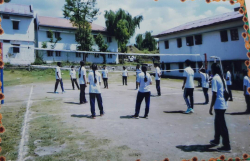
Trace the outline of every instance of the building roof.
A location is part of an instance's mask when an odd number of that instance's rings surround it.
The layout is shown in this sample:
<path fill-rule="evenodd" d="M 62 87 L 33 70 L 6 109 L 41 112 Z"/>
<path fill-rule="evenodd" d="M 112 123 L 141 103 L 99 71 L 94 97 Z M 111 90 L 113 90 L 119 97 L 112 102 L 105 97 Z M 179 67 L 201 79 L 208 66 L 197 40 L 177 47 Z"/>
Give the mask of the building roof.
<path fill-rule="evenodd" d="M 33 9 L 32 5 L 22 5 L 10 3 L 5 3 L 2 5 L 0 5 L 0 13 L 2 13 L 14 15 L 19 15 L 24 16 L 33 17 Z"/>
<path fill-rule="evenodd" d="M 228 12 L 230 13 L 226 13 L 219 15 L 202 19 L 190 22 L 184 24 L 167 30 L 160 33 L 160 34 L 153 36 L 157 38 L 168 35 L 175 33 L 198 28 L 205 27 L 210 25 L 214 25 L 220 23 L 231 21 L 235 20 L 242 19 L 243 15 L 238 12 Z"/>
<path fill-rule="evenodd" d="M 60 28 L 75 29 L 78 27 L 73 26 L 71 22 L 67 19 L 63 18 L 47 17 L 43 16 L 38 16 L 39 26 L 53 27 Z M 91 23 L 92 29 L 92 31 L 107 32 L 107 29 L 104 27 Z"/>

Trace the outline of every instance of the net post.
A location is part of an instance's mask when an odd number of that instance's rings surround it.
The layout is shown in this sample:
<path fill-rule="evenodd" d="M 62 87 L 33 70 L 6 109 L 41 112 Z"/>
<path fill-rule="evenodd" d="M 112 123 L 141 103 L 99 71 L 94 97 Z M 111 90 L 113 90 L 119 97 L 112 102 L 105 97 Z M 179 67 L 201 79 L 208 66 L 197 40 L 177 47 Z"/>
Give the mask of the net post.
<path fill-rule="evenodd" d="M 4 86 L 3 73 L 3 69 L 0 69 L 1 80 L 2 84 L 1 89 L 2 93 L 4 93 Z M 4 100 L 1 100 L 1 104 L 4 104 Z"/>

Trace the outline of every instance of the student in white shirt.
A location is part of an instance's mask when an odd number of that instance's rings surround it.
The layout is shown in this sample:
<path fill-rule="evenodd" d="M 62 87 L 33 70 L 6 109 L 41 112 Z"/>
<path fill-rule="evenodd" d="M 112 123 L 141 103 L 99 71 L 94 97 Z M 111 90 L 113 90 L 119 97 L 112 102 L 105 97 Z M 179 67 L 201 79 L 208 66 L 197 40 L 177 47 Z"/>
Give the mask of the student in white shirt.
<path fill-rule="evenodd" d="M 214 122 L 215 130 L 214 140 L 211 140 L 210 143 L 211 145 L 215 145 L 215 146 L 219 145 L 220 141 L 220 135 L 222 138 L 223 147 L 216 149 L 220 152 L 231 152 L 231 148 L 229 139 L 229 135 L 225 119 L 225 114 L 227 107 L 228 109 L 228 104 L 224 97 L 224 92 L 226 89 L 225 81 L 219 65 L 215 63 L 211 65 L 212 73 L 214 76 L 212 82 L 212 99 L 210 109 L 209 111 L 210 115 L 213 115 L 213 106 L 214 108 L 215 114 L 215 118 Z"/>
<path fill-rule="evenodd" d="M 244 77 L 243 82 L 243 95 L 245 96 L 245 100 L 247 105 L 247 108 L 245 112 L 248 113 L 250 113 L 250 94 L 248 92 L 248 88 L 250 88 L 250 82 L 249 82 L 250 80 L 248 76 L 247 70 L 246 72 L 244 69 L 243 73 Z"/>
<path fill-rule="evenodd" d="M 61 73 L 61 68 L 60 70 L 61 64 L 61 62 L 57 62 L 57 66 L 55 72 L 56 81 L 55 86 L 54 93 L 59 93 L 55 91 L 57 91 L 57 88 L 60 81 L 60 83 L 62 91 L 62 93 L 65 93 L 64 89 L 63 84 Z"/>
<path fill-rule="evenodd" d="M 162 75 L 161 71 L 159 67 L 159 64 L 157 63 L 154 64 L 155 70 L 155 75 L 156 87 L 158 95 L 159 96 L 161 96 L 160 82 L 161 76 Z"/>
<path fill-rule="evenodd" d="M 125 66 L 123 66 L 123 70 L 122 74 L 123 86 L 125 82 L 125 85 L 127 85 L 127 82 L 128 72 Z"/>
<path fill-rule="evenodd" d="M 193 96 L 194 88 L 194 72 L 192 68 L 191 67 L 191 62 L 188 58 L 185 62 L 186 67 L 187 66 L 184 70 L 184 75 L 183 73 L 184 79 L 184 80 L 183 84 L 182 89 L 184 89 L 184 94 L 183 96 L 187 106 L 187 111 L 185 113 L 187 114 L 192 113 L 195 111 L 193 110 L 194 104 L 194 100 Z M 189 101 L 188 99 L 189 96 Z"/>
<path fill-rule="evenodd" d="M 86 75 L 86 71 L 85 66 L 84 68 L 85 62 L 83 61 L 80 62 L 79 75 L 80 91 L 80 104 L 88 103 L 87 102 L 85 94 L 85 90 L 87 86 Z"/>
<path fill-rule="evenodd" d="M 209 85 L 209 76 L 206 72 L 204 68 L 202 69 L 200 69 L 199 72 L 201 76 L 201 79 L 203 91 L 205 98 L 205 103 L 203 104 L 208 104 L 209 102 L 209 97 L 208 93 Z"/>
<path fill-rule="evenodd" d="M 76 72 L 73 65 L 72 67 L 71 65 L 70 75 L 72 84 L 73 90 L 75 90 L 74 86 L 74 82 L 75 83 L 79 91 L 79 89 L 80 89 L 78 84 L 76 76 Z"/>
<path fill-rule="evenodd" d="M 230 97 L 229 101 L 233 101 L 231 87 L 232 89 L 232 78 L 230 70 L 230 69 L 229 65 L 227 68 L 226 79 L 227 88 L 229 93 L 229 99 Z"/>
<path fill-rule="evenodd" d="M 151 94 L 150 89 L 150 85 L 152 85 L 152 80 L 150 74 L 145 71 L 147 71 L 147 67 L 146 66 L 142 66 L 142 71 L 137 78 L 137 82 L 139 86 L 139 89 L 137 97 L 136 104 L 135 115 L 133 115 L 134 118 L 139 119 L 139 117 L 140 107 L 143 100 L 145 97 L 145 102 L 146 106 L 145 111 L 144 118 L 148 118 L 149 109 L 150 103 L 150 96 Z"/>
<path fill-rule="evenodd" d="M 104 116 L 103 105 L 101 93 L 100 87 L 101 85 L 101 74 L 97 71 L 97 66 L 96 64 L 92 64 L 92 72 L 90 72 L 88 76 L 89 86 L 90 103 L 91 109 L 91 114 L 92 112 L 91 118 L 95 119 L 96 118 L 95 107 L 95 97 L 97 100 L 98 105 L 100 112 L 100 116 Z"/>
<path fill-rule="evenodd" d="M 139 63 L 136 67 L 136 91 L 138 88 L 137 78 L 141 72 L 140 66 Z"/>
<path fill-rule="evenodd" d="M 102 73 L 102 76 L 104 84 L 104 88 L 107 88 L 108 90 L 108 70 L 106 69 L 106 65 L 104 65 Z"/>

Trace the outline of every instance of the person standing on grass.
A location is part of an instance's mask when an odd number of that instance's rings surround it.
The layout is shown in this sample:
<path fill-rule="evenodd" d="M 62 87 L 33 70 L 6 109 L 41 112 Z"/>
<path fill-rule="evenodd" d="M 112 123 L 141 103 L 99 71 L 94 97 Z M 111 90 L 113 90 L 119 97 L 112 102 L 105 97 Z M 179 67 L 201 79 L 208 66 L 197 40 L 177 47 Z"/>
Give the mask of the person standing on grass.
<path fill-rule="evenodd" d="M 243 73 L 244 77 L 243 82 L 243 95 L 245 96 L 245 100 L 247 105 L 247 108 L 245 112 L 248 113 L 250 113 L 250 94 L 248 92 L 248 88 L 250 88 L 250 82 L 249 82 L 250 80 L 248 76 L 248 74 L 246 70 L 244 70 Z"/>
<path fill-rule="evenodd" d="M 102 76 L 104 84 L 104 88 L 107 88 L 108 90 L 108 70 L 106 69 L 106 65 L 104 65 L 102 73 Z"/>
<path fill-rule="evenodd" d="M 123 66 L 123 70 L 122 74 L 123 86 L 125 82 L 125 85 L 127 85 L 127 82 L 128 72 L 125 66 Z"/>
<path fill-rule="evenodd" d="M 227 87 L 229 94 L 229 99 L 230 97 L 229 101 L 233 101 L 232 92 L 231 90 L 232 86 L 232 78 L 230 70 L 230 69 L 229 65 L 227 68 L 226 79 Z"/>
<path fill-rule="evenodd" d="M 89 86 L 90 103 L 91 109 L 91 118 L 94 119 L 96 118 L 95 107 L 95 97 L 97 100 L 98 105 L 100 112 L 100 116 L 104 116 L 103 105 L 101 93 L 100 87 L 101 85 L 101 74 L 97 71 L 97 66 L 96 64 L 92 64 L 92 72 L 90 72 L 88 76 Z"/>
<path fill-rule="evenodd" d="M 209 76 L 206 72 L 204 68 L 202 69 L 200 69 L 199 72 L 201 76 L 202 85 L 203 91 L 205 98 L 205 103 L 203 104 L 208 104 L 209 102 L 209 97 L 208 93 L 209 85 Z"/>
<path fill-rule="evenodd" d="M 214 107 L 215 115 L 214 125 L 215 131 L 214 140 L 210 140 L 210 144 L 216 146 L 220 144 L 220 135 L 222 138 L 223 147 L 216 149 L 220 152 L 231 152 L 231 148 L 229 139 L 229 135 L 225 119 L 225 114 L 227 107 L 228 109 L 228 104 L 225 98 L 224 97 L 224 91 L 228 89 L 226 89 L 225 81 L 222 74 L 220 66 L 218 64 L 214 63 L 211 67 L 212 68 L 212 72 L 214 76 L 212 82 L 212 99 L 210 109 L 209 111 L 210 115 L 213 115 L 213 109 Z"/>
<path fill-rule="evenodd" d="M 80 89 L 78 84 L 76 76 L 76 72 L 73 65 L 72 67 L 71 65 L 70 75 L 72 84 L 73 90 L 75 90 L 74 86 L 74 82 L 75 83 L 79 91 L 79 89 Z"/>
<path fill-rule="evenodd" d="M 79 75 L 80 91 L 80 104 L 88 103 L 87 102 L 85 94 L 85 89 L 87 86 L 86 75 L 86 71 L 85 66 L 84 68 L 85 62 L 83 61 L 80 62 Z"/>
<path fill-rule="evenodd" d="M 194 104 L 194 100 L 193 96 L 194 88 L 194 72 L 192 68 L 191 67 L 191 62 L 188 58 L 185 62 L 186 68 L 184 70 L 184 75 L 183 73 L 184 79 L 184 80 L 183 84 L 182 89 L 184 89 L 184 94 L 183 96 L 187 106 L 187 112 L 186 110 L 185 114 L 193 113 L 195 111 L 193 110 Z M 189 101 L 188 99 L 189 96 Z"/>
<path fill-rule="evenodd" d="M 65 93 L 64 89 L 63 84 L 61 73 L 61 68 L 60 70 L 61 64 L 61 62 L 57 62 L 57 66 L 55 72 L 56 81 L 55 86 L 54 93 L 58 93 L 57 94 L 59 93 L 55 91 L 57 91 L 57 88 L 60 81 L 60 83 L 62 91 L 62 93 Z"/>
<path fill-rule="evenodd" d="M 150 89 L 150 85 L 152 85 L 152 81 L 151 77 L 149 73 L 147 73 L 147 68 L 146 66 L 142 66 L 142 71 L 137 78 L 137 83 L 139 87 L 139 90 L 137 96 L 135 112 L 135 115 L 133 115 L 133 118 L 139 119 L 139 117 L 140 107 L 143 100 L 145 97 L 145 102 L 146 106 L 145 111 L 144 118 L 148 118 L 149 109 L 150 103 L 150 96 L 151 94 Z"/>
<path fill-rule="evenodd" d="M 158 95 L 159 96 L 161 96 L 161 92 L 160 85 L 161 73 L 162 75 L 160 68 L 159 69 L 159 64 L 157 63 L 154 64 L 155 70 L 155 75 L 156 87 Z"/>
<path fill-rule="evenodd" d="M 136 67 L 136 91 L 138 88 L 137 78 L 141 72 L 140 66 L 139 63 Z"/>

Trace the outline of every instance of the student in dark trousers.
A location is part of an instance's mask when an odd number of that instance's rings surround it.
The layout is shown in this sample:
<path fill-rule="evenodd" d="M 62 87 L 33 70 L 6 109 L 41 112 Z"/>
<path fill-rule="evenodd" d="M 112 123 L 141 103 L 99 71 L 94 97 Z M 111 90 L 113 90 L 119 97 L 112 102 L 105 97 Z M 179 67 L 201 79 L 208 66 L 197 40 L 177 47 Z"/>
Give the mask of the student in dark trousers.
<path fill-rule="evenodd" d="M 104 65 L 102 73 L 102 76 L 104 84 L 104 88 L 107 88 L 108 90 L 108 70 L 106 69 L 106 65 Z"/>
<path fill-rule="evenodd" d="M 243 95 L 244 95 L 247 107 L 246 111 L 244 112 L 246 113 L 250 113 L 250 94 L 248 92 L 248 88 L 250 88 L 250 80 L 248 76 L 248 74 L 246 70 L 244 70 L 243 73 L 244 78 L 243 81 Z"/>
<path fill-rule="evenodd" d="M 220 144 L 220 137 L 222 137 L 222 141 L 223 145 L 221 148 L 216 149 L 220 152 L 231 152 L 231 148 L 229 139 L 229 135 L 225 119 L 225 114 L 227 107 L 228 109 L 228 104 L 224 97 L 224 92 L 226 89 L 226 84 L 221 71 L 219 64 L 213 63 L 211 69 L 212 67 L 212 72 L 214 76 L 212 82 L 212 99 L 210 109 L 209 111 L 210 115 L 213 115 L 213 109 L 214 107 L 215 115 L 214 125 L 215 131 L 214 140 L 210 140 L 210 144 L 216 146 Z"/>
<path fill-rule="evenodd" d="M 85 62 L 83 61 L 80 62 L 79 75 L 80 91 L 80 104 L 88 103 L 87 102 L 85 94 L 85 90 L 87 86 L 86 75 L 86 71 L 85 66 L 84 68 Z"/>
<path fill-rule="evenodd" d="M 194 72 L 192 68 L 191 67 L 191 62 L 188 58 L 185 62 L 186 68 L 184 70 L 183 77 L 184 75 L 184 80 L 183 84 L 182 89 L 184 89 L 184 94 L 183 96 L 185 101 L 187 105 L 187 112 L 186 110 L 185 114 L 194 113 L 193 106 L 194 108 L 194 100 L 193 96 L 194 88 Z M 189 96 L 189 101 L 188 99 Z"/>
<path fill-rule="evenodd" d="M 88 76 L 89 86 L 90 103 L 91 109 L 91 118 L 94 119 L 96 118 L 95 107 L 95 99 L 97 99 L 98 106 L 100 111 L 100 116 L 103 116 L 104 114 L 102 98 L 101 93 L 100 87 L 101 85 L 101 74 L 97 71 L 97 66 L 96 64 L 92 64 L 92 72 L 90 72 Z"/>
<path fill-rule="evenodd" d="M 123 66 L 123 70 L 122 74 L 123 86 L 124 84 L 127 85 L 127 82 L 128 72 L 125 66 Z"/>
<path fill-rule="evenodd" d="M 227 87 L 229 94 L 229 99 L 230 97 L 229 101 L 233 101 L 232 92 L 231 90 L 232 86 L 232 76 L 230 71 L 230 67 L 229 66 L 227 67 L 226 80 Z"/>
<path fill-rule="evenodd" d="M 74 85 L 75 83 L 79 91 L 79 89 L 80 89 L 78 84 L 76 76 L 76 72 L 73 65 L 72 67 L 71 65 L 70 75 L 72 84 L 73 90 L 75 89 Z"/>
<path fill-rule="evenodd" d="M 57 62 L 57 66 L 55 72 L 56 81 L 55 86 L 54 93 L 58 93 L 57 94 L 59 93 L 55 91 L 57 91 L 57 88 L 60 81 L 60 83 L 62 91 L 62 93 L 65 93 L 64 89 L 63 84 L 61 73 L 61 68 L 60 70 L 61 64 L 61 62 Z"/>
<path fill-rule="evenodd" d="M 201 74 L 201 79 L 203 91 L 205 98 L 205 103 L 203 104 L 208 104 L 209 102 L 209 97 L 208 93 L 209 85 L 209 75 L 207 74 L 205 69 L 203 68 L 199 70 L 200 76 Z"/>
<path fill-rule="evenodd" d="M 137 65 L 136 68 L 136 91 L 138 88 L 137 78 L 141 72 L 140 65 Z"/>
<path fill-rule="evenodd" d="M 159 69 L 159 64 L 157 63 L 154 64 L 155 70 L 155 74 L 156 88 L 158 95 L 159 96 L 161 96 L 160 82 L 161 78 L 161 73 L 162 75 L 160 68 Z"/>
<path fill-rule="evenodd" d="M 150 96 L 151 94 L 150 89 L 150 85 L 152 85 L 152 81 L 151 77 L 149 73 L 147 73 L 147 68 L 148 67 L 144 66 L 142 68 L 142 74 L 141 72 L 137 78 L 137 82 L 139 86 L 139 90 L 137 96 L 135 112 L 135 115 L 131 116 L 134 118 L 139 119 L 139 117 L 140 107 L 143 100 L 145 97 L 145 102 L 146 106 L 145 111 L 144 118 L 148 118 L 149 109 L 150 105 Z"/>

